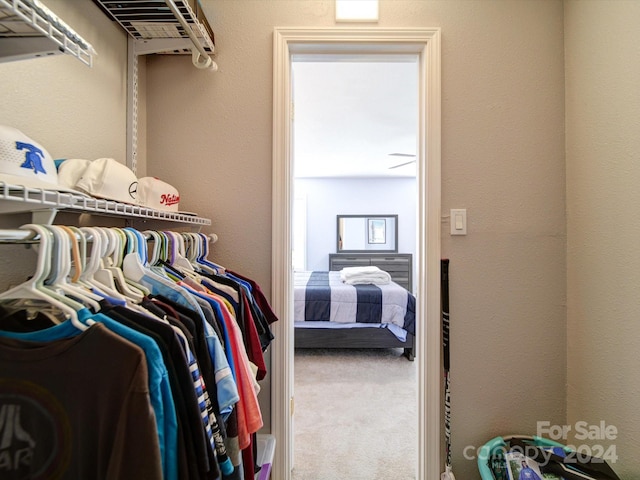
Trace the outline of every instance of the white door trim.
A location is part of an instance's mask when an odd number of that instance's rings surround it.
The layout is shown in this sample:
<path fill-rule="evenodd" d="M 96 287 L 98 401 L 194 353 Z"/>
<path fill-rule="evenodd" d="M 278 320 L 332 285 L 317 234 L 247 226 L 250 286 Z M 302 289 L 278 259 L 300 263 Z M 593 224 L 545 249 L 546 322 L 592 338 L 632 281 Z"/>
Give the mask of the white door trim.
<path fill-rule="evenodd" d="M 419 55 L 419 125 L 417 167 L 418 184 L 417 315 L 419 322 L 417 334 L 418 390 L 418 480 L 438 479 L 441 469 L 440 409 L 441 393 L 440 226 L 441 212 L 441 104 L 440 29 L 326 28 L 278 28 L 274 29 L 273 60 L 273 105 L 272 252 L 271 303 L 280 320 L 273 325 L 275 338 L 271 347 L 271 431 L 277 442 L 271 477 L 280 480 L 290 480 L 293 454 L 293 353 L 294 349 L 291 248 L 293 243 L 291 222 L 293 181 L 291 115 L 291 53 L 330 53 L 330 46 L 335 46 L 335 53 L 415 53 Z"/>

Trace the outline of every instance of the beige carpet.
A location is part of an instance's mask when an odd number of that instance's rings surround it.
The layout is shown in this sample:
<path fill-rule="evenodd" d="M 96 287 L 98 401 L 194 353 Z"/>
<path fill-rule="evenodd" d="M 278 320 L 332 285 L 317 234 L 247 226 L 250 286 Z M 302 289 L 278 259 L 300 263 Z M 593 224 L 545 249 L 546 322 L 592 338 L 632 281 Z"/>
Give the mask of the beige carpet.
<path fill-rule="evenodd" d="M 417 432 L 416 401 L 417 381 L 416 377 L 417 365 L 401 355 L 402 351 L 395 349 L 384 350 L 370 349 L 346 350 L 323 349 L 319 350 L 296 349 L 294 367 L 295 376 L 294 389 L 295 402 L 294 423 L 294 480 L 407 480 L 416 478 Z"/>

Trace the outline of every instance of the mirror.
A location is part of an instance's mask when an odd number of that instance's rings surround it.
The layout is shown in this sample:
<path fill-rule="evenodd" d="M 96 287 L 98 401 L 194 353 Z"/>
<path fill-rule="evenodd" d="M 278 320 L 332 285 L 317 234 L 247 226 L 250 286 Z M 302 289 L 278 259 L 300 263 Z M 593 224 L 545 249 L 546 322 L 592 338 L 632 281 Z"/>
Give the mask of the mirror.
<path fill-rule="evenodd" d="M 359 253 L 379 252 L 396 253 L 398 250 L 398 215 L 337 215 L 337 253 Z"/>

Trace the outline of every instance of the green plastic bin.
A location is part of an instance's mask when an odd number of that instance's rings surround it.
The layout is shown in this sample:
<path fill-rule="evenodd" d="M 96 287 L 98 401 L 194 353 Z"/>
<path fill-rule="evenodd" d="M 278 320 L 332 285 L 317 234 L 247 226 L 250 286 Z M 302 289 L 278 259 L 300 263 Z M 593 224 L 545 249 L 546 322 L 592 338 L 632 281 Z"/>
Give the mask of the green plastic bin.
<path fill-rule="evenodd" d="M 482 446 L 479 451 L 477 461 L 482 480 L 503 480 L 508 478 L 504 469 L 504 453 L 510 449 L 512 440 L 516 439 L 527 444 L 543 447 L 560 447 L 569 452 L 566 446 L 552 440 L 536 436 L 528 436 L 512 435 L 504 437 L 499 436 L 492 439 Z"/>

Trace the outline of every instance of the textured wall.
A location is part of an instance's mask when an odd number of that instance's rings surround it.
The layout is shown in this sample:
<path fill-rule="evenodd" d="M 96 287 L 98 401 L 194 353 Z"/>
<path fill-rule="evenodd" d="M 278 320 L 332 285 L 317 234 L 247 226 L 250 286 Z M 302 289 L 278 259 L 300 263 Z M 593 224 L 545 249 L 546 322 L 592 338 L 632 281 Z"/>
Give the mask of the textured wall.
<path fill-rule="evenodd" d="M 296 195 L 300 192 L 306 196 L 307 214 L 307 270 L 327 270 L 329 262 L 329 253 L 336 253 L 337 245 L 337 224 L 336 215 L 365 215 L 369 214 L 398 215 L 398 252 L 415 254 L 416 250 L 416 184 L 415 178 L 364 179 L 350 178 L 343 179 L 337 178 L 305 178 L 296 180 L 295 187 Z"/>
<path fill-rule="evenodd" d="M 640 389 L 637 379 L 638 356 L 637 295 L 639 260 L 635 243 L 638 234 L 637 193 L 639 77 L 637 58 L 639 4 L 634 1 L 565 1 L 545 1 L 381 0 L 380 27 L 442 27 L 443 210 L 467 207 L 469 216 L 469 236 L 450 238 L 443 219 L 443 255 L 451 258 L 451 284 L 454 466 L 459 478 L 478 478 L 474 464 L 463 456 L 464 447 L 476 447 L 495 434 L 535 432 L 537 421 L 564 423 L 605 421 L 617 427 L 618 473 L 631 477 L 638 474 L 638 417 L 634 409 Z M 180 187 L 185 206 L 213 219 L 220 241 L 213 251 L 219 260 L 251 275 L 269 290 L 271 239 L 271 47 L 273 26 L 333 26 L 333 1 L 202 0 L 216 34 L 218 73 L 197 72 L 186 57 L 148 58 L 148 81 L 141 86 L 149 89 L 149 154 L 144 159 L 144 130 L 142 167 Z M 73 156 L 91 158 L 110 156 L 125 160 L 126 37 L 91 1 L 47 0 L 46 4 L 93 44 L 99 54 L 92 69 L 67 56 L 0 64 L 0 122 L 19 127 L 45 146 L 54 157 Z M 21 247 L 3 247 L 0 266 L 4 285 L 31 272 L 34 258 Z M 565 337 L 564 75 L 563 12 L 566 44 L 567 174 L 567 263 L 568 341 Z M 28 215 L 3 217 L 2 226 L 27 223 Z M 565 419 L 565 379 L 569 384 Z"/>
<path fill-rule="evenodd" d="M 499 0 L 471 1 L 380 1 L 380 27 L 442 27 L 442 127 L 443 209 L 468 208 L 469 236 L 452 238 L 447 235 L 448 220 L 443 220 L 443 254 L 451 259 L 451 285 L 454 466 L 460 478 L 478 478 L 476 463 L 464 457 L 496 434 L 535 433 L 536 421 L 565 422 L 565 267 L 563 11 L 561 1 L 519 1 Z M 253 277 L 269 291 L 271 266 L 272 35 L 274 26 L 333 26 L 333 1 L 204 0 L 203 4 L 216 35 L 218 73 L 196 71 L 187 58 L 148 58 L 148 173 L 169 179 L 184 193 L 185 206 L 213 219 L 212 229 L 221 236 L 213 250 L 216 259 Z"/>
<path fill-rule="evenodd" d="M 632 1 L 594 2 L 568 1 L 565 5 L 566 33 L 567 197 L 568 357 L 567 424 L 575 431 L 576 421 L 599 426 L 601 421 L 618 429 L 615 438 L 603 438 L 602 432 L 596 432 L 596 438 L 589 441 L 576 439 L 575 443 L 597 451 L 599 446 L 620 457 L 614 468 L 622 478 L 637 478 L 640 474 L 640 419 L 637 410 L 640 393 L 640 326 L 639 322 L 640 254 L 637 240 L 640 234 L 640 192 L 638 188 L 640 177 L 640 92 L 640 65 L 638 58 L 640 3 Z"/>
<path fill-rule="evenodd" d="M 46 58 L 32 59 L 0 64 L 0 123 L 16 127 L 43 145 L 54 158 L 87 158 L 112 157 L 124 162 L 126 155 L 126 36 L 119 27 L 112 22 L 91 2 L 70 2 L 62 0 L 46 0 L 46 5 L 91 44 L 98 53 L 94 58 L 94 64 L 91 69 L 70 55 L 57 55 Z"/>
<path fill-rule="evenodd" d="M 98 53 L 91 69 L 69 54 L 0 64 L 0 124 L 9 125 L 19 129 L 43 146 L 55 158 L 87 158 L 113 157 L 124 163 L 126 155 L 126 95 L 127 41 L 122 29 L 109 20 L 92 1 L 45 0 L 44 4 L 92 45 Z M 0 258 L 0 288 L 23 281 L 33 272 L 36 254 L 20 246 L 2 246 Z M 13 228 L 32 221 L 27 213 L 0 217 L 0 228 Z M 77 216 L 66 219 L 58 214 L 57 220 L 63 219 L 62 223 L 77 222 Z"/>

